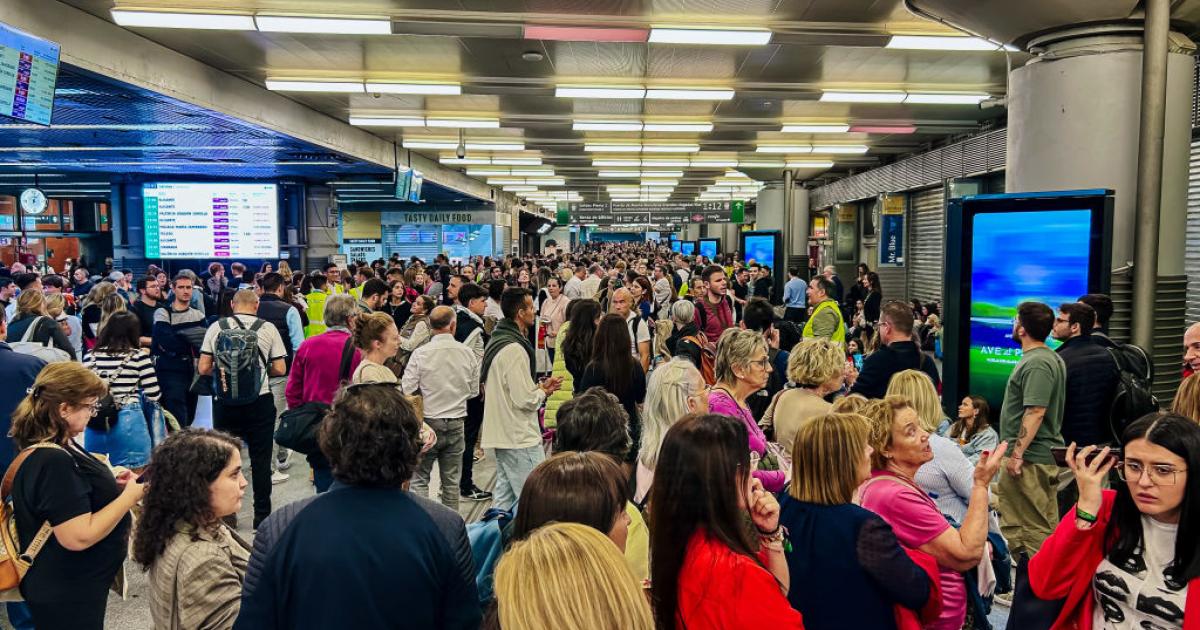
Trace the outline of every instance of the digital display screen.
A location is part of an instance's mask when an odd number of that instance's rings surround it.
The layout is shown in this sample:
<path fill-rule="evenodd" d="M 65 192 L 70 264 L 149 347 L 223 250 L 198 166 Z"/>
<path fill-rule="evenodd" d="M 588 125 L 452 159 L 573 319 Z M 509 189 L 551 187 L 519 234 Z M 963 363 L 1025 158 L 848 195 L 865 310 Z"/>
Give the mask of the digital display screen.
<path fill-rule="evenodd" d="M 187 183 L 148 183 L 143 185 L 146 257 L 151 259 L 180 258 L 276 258 L 279 254 L 279 204 L 277 184 Z"/>
<path fill-rule="evenodd" d="M 49 125 L 51 121 L 59 61 L 60 48 L 59 44 L 42 39 L 0 23 L 0 115 L 42 125 Z"/>
<path fill-rule="evenodd" d="M 1022 356 L 1020 346 L 1012 337 L 1017 307 L 1023 301 L 1043 302 L 1056 311 L 1061 304 L 1075 301 L 1088 292 L 1093 211 L 1089 210 L 1052 210 L 1025 212 L 981 213 L 974 215 L 971 232 L 968 391 L 997 404 L 1002 400 L 1008 377 Z M 1048 337 L 1047 341 L 1053 349 L 1059 343 Z"/>
<path fill-rule="evenodd" d="M 701 239 L 699 242 L 699 251 L 700 255 L 704 256 L 711 260 L 716 258 L 718 254 L 718 239 Z"/>
<path fill-rule="evenodd" d="M 671 239 L 670 244 L 671 250 L 676 253 L 681 253 L 681 242 L 675 239 Z"/>
<path fill-rule="evenodd" d="M 748 262 L 752 260 L 761 265 L 769 266 L 772 270 L 776 270 L 775 260 L 776 240 L 777 236 L 772 234 L 758 234 L 744 236 L 745 249 L 744 256 L 744 262 Z"/>
<path fill-rule="evenodd" d="M 688 256 L 694 255 L 696 252 L 696 241 L 685 241 L 680 243 L 680 251 L 683 255 Z"/>

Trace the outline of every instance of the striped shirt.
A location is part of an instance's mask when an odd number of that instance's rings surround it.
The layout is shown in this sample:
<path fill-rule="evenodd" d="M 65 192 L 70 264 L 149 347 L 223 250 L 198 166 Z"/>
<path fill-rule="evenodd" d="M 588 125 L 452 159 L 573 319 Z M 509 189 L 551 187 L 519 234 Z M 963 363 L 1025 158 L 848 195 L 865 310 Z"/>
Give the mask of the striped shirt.
<path fill-rule="evenodd" d="M 111 352 L 103 350 L 96 350 L 85 359 L 84 366 L 97 373 L 108 384 L 109 392 L 117 403 L 121 404 L 140 390 L 149 400 L 158 401 L 160 397 L 160 391 L 152 359 L 147 349 L 140 349 L 133 352 Z"/>

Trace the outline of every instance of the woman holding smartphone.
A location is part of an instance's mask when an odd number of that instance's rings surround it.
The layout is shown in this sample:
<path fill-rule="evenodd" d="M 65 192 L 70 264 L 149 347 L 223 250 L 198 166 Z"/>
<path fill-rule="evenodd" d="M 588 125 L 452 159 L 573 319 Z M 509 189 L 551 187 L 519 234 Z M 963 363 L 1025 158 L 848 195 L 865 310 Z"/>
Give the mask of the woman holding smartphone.
<path fill-rule="evenodd" d="M 1052 628 L 1157 628 L 1165 630 L 1200 630 L 1200 488 L 1190 473 L 1200 469 L 1200 425 L 1179 415 L 1150 413 L 1129 426 L 1123 435 L 1124 451 L 1119 462 L 1108 450 L 1089 446 L 1076 450 L 1074 443 L 1068 448 L 1066 463 L 1075 475 L 1079 493 L 1078 501 L 1029 563 L 1030 588 L 1038 598 L 1049 600 L 1065 599 L 1065 603 Z M 1115 467 L 1121 481 L 1114 490 L 1104 490 L 1101 485 Z"/>

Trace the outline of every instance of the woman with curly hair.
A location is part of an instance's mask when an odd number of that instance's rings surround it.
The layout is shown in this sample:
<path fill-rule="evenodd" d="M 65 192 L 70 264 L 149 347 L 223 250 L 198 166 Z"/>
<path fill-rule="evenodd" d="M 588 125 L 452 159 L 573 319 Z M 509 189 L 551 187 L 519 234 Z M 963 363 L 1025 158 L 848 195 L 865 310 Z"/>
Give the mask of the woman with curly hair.
<path fill-rule="evenodd" d="M 189 428 L 171 435 L 155 450 L 151 460 L 154 477 L 145 494 L 143 511 L 133 543 L 133 558 L 150 572 L 151 596 L 150 609 L 154 627 L 164 629 L 202 628 L 216 630 L 230 629 L 239 614 L 242 588 L 251 547 L 221 520 L 240 511 L 247 481 L 243 474 L 239 440 L 225 433 Z"/>

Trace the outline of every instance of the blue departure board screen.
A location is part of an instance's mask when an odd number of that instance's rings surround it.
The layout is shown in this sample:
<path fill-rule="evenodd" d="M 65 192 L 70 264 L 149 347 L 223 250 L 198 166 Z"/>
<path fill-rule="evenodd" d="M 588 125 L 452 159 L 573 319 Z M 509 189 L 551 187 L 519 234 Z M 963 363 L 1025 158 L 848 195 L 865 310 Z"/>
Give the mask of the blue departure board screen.
<path fill-rule="evenodd" d="M 59 60 L 60 44 L 41 39 L 0 23 L 0 115 L 36 124 L 50 125 Z"/>

